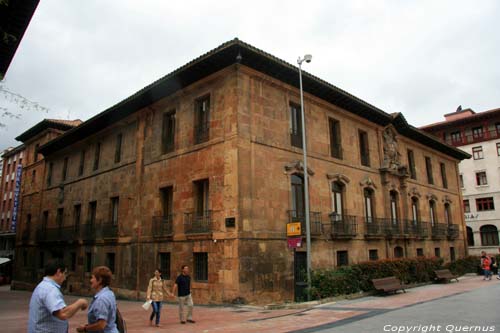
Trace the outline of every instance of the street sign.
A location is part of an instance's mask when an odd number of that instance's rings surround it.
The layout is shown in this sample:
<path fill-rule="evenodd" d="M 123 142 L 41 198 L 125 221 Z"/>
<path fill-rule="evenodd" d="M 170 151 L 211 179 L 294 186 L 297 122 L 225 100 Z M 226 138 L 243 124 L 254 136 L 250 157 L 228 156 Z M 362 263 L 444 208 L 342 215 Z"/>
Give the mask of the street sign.
<path fill-rule="evenodd" d="M 300 236 L 301 234 L 301 223 L 299 222 L 293 222 L 291 223 L 287 223 L 287 235 L 288 237 L 293 236 Z"/>
<path fill-rule="evenodd" d="M 302 245 L 302 237 L 292 237 L 288 238 L 288 248 L 300 248 Z"/>

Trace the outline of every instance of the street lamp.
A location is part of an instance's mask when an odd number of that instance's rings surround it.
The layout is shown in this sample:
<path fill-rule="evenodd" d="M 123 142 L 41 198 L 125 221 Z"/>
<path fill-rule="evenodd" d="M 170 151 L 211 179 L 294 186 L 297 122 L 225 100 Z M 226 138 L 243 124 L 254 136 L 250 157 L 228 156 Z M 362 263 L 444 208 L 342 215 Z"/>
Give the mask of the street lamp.
<path fill-rule="evenodd" d="M 307 54 L 302 58 L 299 57 L 297 61 L 299 68 L 300 95 L 301 107 L 302 138 L 303 150 L 303 164 L 304 180 L 305 212 L 306 238 L 307 271 L 307 283 L 308 289 L 307 296 L 310 301 L 311 279 L 311 239 L 310 224 L 309 201 L 309 196 L 307 164 L 307 152 L 306 133 L 305 120 L 304 105 L 303 96 L 302 77 L 302 73 L 301 66 L 303 62 L 310 63 L 312 59 L 312 55 Z"/>

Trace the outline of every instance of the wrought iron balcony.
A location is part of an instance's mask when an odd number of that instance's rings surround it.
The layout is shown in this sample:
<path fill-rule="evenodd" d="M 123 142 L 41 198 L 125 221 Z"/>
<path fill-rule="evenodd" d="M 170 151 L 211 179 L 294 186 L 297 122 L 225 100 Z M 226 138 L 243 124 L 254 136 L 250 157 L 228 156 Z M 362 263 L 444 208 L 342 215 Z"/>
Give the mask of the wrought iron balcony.
<path fill-rule="evenodd" d="M 393 220 L 392 218 L 388 218 L 384 219 L 384 224 L 386 235 L 386 236 L 391 237 L 398 237 L 403 236 L 403 233 L 401 229 L 401 221 L 397 220 Z"/>
<path fill-rule="evenodd" d="M 437 222 L 432 225 L 431 223 L 432 237 L 434 239 L 443 239 L 447 237 L 448 224 L 438 223 Z"/>
<path fill-rule="evenodd" d="M 212 210 L 208 210 L 200 213 L 196 212 L 189 212 L 185 213 L 185 218 L 184 227 L 185 233 L 208 233 L 212 231 Z"/>
<path fill-rule="evenodd" d="M 163 216 L 153 216 L 152 221 L 152 236 L 155 237 L 160 237 L 171 236 L 173 232 L 173 214 L 169 214 L 171 215 Z"/>
<path fill-rule="evenodd" d="M 428 237 L 428 223 L 415 220 L 405 220 L 404 225 L 404 234 L 408 237 L 424 238 Z"/>
<path fill-rule="evenodd" d="M 82 240 L 88 241 L 95 240 L 96 238 L 96 229 L 95 224 L 91 223 L 87 223 L 80 226 L 79 231 L 80 229 L 80 236 Z"/>
<path fill-rule="evenodd" d="M 118 238 L 118 224 L 112 223 L 105 223 L 100 225 L 100 233 L 102 238 Z"/>
<path fill-rule="evenodd" d="M 76 239 L 77 235 L 75 234 L 75 230 L 73 226 L 66 227 L 41 228 L 38 228 L 36 238 L 38 242 L 51 242 L 72 241 Z"/>
<path fill-rule="evenodd" d="M 385 219 L 379 218 L 368 217 L 364 217 L 365 222 L 365 236 L 368 237 L 385 237 L 386 233 L 385 224 Z"/>
<path fill-rule="evenodd" d="M 195 140 L 195 144 L 197 144 L 208 141 L 209 139 L 209 135 L 210 123 L 208 122 L 205 122 L 198 124 L 194 129 Z"/>
<path fill-rule="evenodd" d="M 321 212 L 310 212 L 310 228 L 311 235 L 321 235 L 323 232 Z M 288 213 L 289 218 L 289 222 L 301 222 L 301 229 L 302 235 L 306 235 L 305 215 L 303 211 L 289 210 Z"/>
<path fill-rule="evenodd" d="M 340 239 L 343 238 L 351 238 L 356 236 L 357 232 L 357 217 L 349 215 L 342 215 L 334 213 L 329 214 L 331 231 L 330 231 L 332 238 Z"/>
<path fill-rule="evenodd" d="M 453 240 L 453 239 L 457 239 L 459 235 L 459 230 L 458 225 L 454 224 L 449 224 L 448 226 L 447 233 L 448 239 Z"/>

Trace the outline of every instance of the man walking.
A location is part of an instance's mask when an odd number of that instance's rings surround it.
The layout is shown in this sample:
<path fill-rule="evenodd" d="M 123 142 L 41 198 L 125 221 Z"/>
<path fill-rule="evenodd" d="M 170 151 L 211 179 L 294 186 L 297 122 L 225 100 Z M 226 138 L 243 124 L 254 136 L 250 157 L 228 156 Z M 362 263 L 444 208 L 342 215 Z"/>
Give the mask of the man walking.
<path fill-rule="evenodd" d="M 179 311 L 180 320 L 181 324 L 185 324 L 186 322 L 184 315 L 184 308 L 187 304 L 187 322 L 192 323 L 196 323 L 192 318 L 193 302 L 190 290 L 190 283 L 191 279 L 189 275 L 189 269 L 187 265 L 182 265 L 182 272 L 177 278 L 173 287 L 172 294 L 176 295 L 176 291 L 178 291 Z"/>
<path fill-rule="evenodd" d="M 60 288 L 66 278 L 67 272 L 65 264 L 58 260 L 49 262 L 45 267 L 45 276 L 35 289 L 30 300 L 29 311 L 28 333 L 39 333 L 43 332 L 60 333 L 68 333 L 68 324 L 67 319 L 71 318 L 78 310 L 86 310 L 88 306 L 88 301 L 82 298 L 68 306 L 64 301 Z"/>

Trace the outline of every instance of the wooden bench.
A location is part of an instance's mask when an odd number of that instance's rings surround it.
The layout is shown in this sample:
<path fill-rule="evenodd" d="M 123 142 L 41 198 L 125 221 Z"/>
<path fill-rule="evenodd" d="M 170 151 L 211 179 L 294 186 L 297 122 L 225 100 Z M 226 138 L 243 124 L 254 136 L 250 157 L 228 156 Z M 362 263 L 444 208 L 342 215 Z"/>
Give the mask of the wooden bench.
<path fill-rule="evenodd" d="M 405 285 L 403 285 L 399 279 L 394 276 L 390 276 L 390 277 L 381 278 L 377 279 L 373 279 L 371 280 L 376 290 L 381 291 L 385 293 L 393 292 L 395 293 L 399 290 L 403 290 L 403 292 L 407 292 L 404 290 Z"/>
<path fill-rule="evenodd" d="M 443 269 L 441 270 L 435 270 L 434 272 L 436 275 L 436 280 L 442 280 L 448 282 L 454 279 L 459 283 L 458 276 L 452 274 L 450 270 L 448 269 Z"/>

